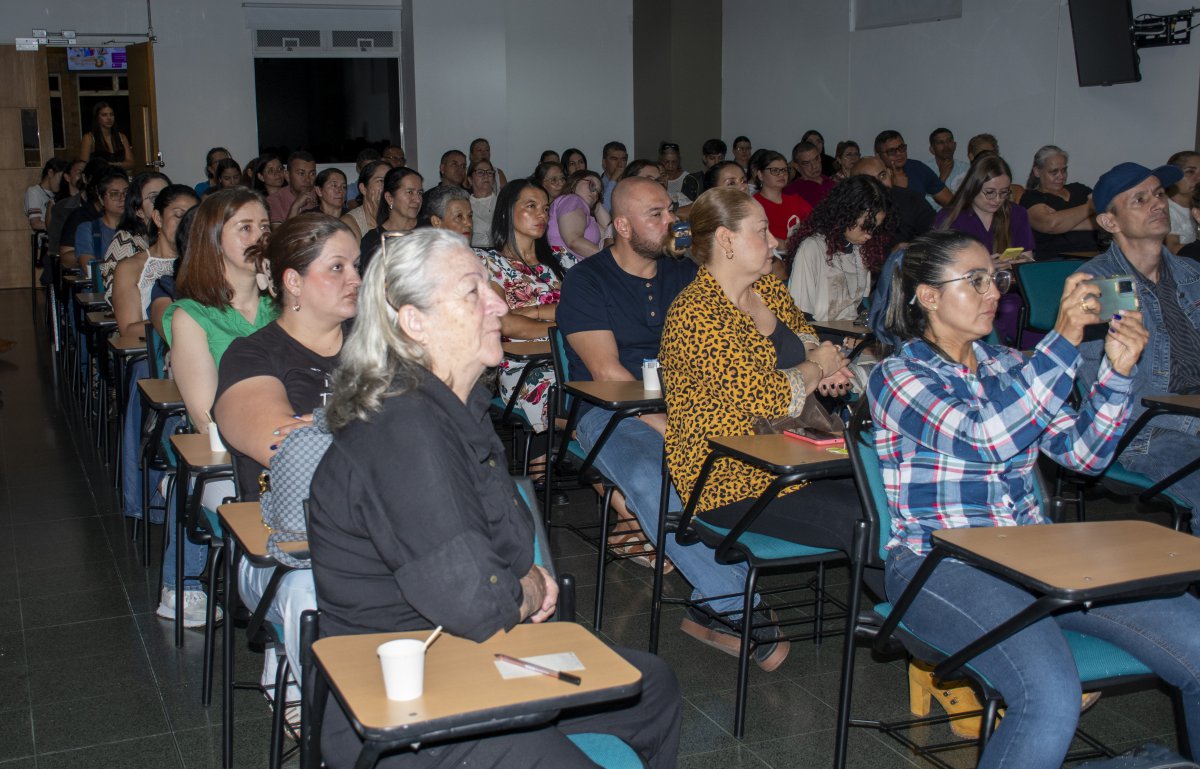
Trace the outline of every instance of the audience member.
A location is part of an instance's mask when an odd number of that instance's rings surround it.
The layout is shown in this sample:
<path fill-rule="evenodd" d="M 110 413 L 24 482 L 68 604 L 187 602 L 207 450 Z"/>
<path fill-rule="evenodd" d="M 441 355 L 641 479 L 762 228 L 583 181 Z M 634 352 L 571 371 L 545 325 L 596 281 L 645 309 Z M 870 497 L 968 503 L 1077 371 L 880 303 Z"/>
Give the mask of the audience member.
<path fill-rule="evenodd" d="M 438 186 L 424 195 L 422 207 L 417 226 L 445 229 L 460 234 L 470 242 L 473 232 L 473 217 L 469 194 L 466 190 L 447 186 Z"/>
<path fill-rule="evenodd" d="M 666 190 L 666 185 L 663 176 L 663 170 L 661 165 L 657 161 L 646 159 L 636 159 L 628 164 L 625 168 L 622 174 L 622 178 L 638 177 L 649 179 L 661 185 Z"/>
<path fill-rule="evenodd" d="M 1021 202 L 1028 211 L 1035 238 L 1035 258 L 1040 259 L 1053 259 L 1065 253 L 1091 252 L 1098 251 L 1100 244 L 1096 233 L 1095 214 L 1091 196 L 1092 190 L 1085 185 L 1073 182 L 1068 184 L 1068 153 L 1055 145 L 1046 145 L 1035 153 L 1031 170 Z"/>
<path fill-rule="evenodd" d="M 216 164 L 214 172 L 216 184 L 207 188 L 211 191 L 236 187 L 242 185 L 242 170 L 237 161 L 229 157 L 220 159 Z"/>
<path fill-rule="evenodd" d="M 231 155 L 227 149 L 223 147 L 213 147 L 206 154 L 204 173 L 205 173 L 205 180 L 196 184 L 194 188 L 195 193 L 199 196 L 203 196 L 210 188 L 217 186 L 216 182 L 217 176 L 217 165 L 218 161 L 231 158 Z"/>
<path fill-rule="evenodd" d="M 62 182 L 63 177 L 68 165 L 66 161 L 52 158 L 43 167 L 39 183 L 27 188 L 24 198 L 24 208 L 31 230 L 44 233 L 50 206 Z"/>
<path fill-rule="evenodd" d="M 736 187 L 748 193 L 747 175 L 741 166 L 734 160 L 721 161 L 709 168 L 705 175 L 705 185 L 706 191 L 715 187 Z"/>
<path fill-rule="evenodd" d="M 547 161 L 538 164 L 532 176 L 533 180 L 547 193 L 548 199 L 552 202 L 562 194 L 565 186 L 566 178 L 562 166 L 557 162 Z"/>
<path fill-rule="evenodd" d="M 1168 187 L 1168 202 L 1171 228 L 1166 240 L 1166 247 L 1173 253 L 1179 254 L 1181 248 L 1197 240 L 1197 226 L 1191 215 L 1191 201 L 1200 179 L 1200 153 L 1192 151 L 1182 151 L 1172 155 L 1168 163 L 1180 169 L 1182 173 L 1181 179 Z"/>
<path fill-rule="evenodd" d="M 253 161 L 252 180 L 250 187 L 261 194 L 267 199 L 275 192 L 287 186 L 287 181 L 283 165 L 279 157 L 272 153 L 264 153 Z M 247 170 L 252 169 L 249 164 Z"/>
<path fill-rule="evenodd" d="M 969 163 L 956 159 L 955 154 L 957 146 L 953 133 L 948 128 L 938 127 L 929 136 L 929 149 L 932 157 L 924 162 L 938 177 L 952 193 L 957 191 L 969 169 Z"/>
<path fill-rule="evenodd" d="M 375 160 L 367 163 L 360 171 L 356 186 L 361 204 L 343 215 L 341 219 L 356 235 L 360 243 L 363 236 L 377 225 L 377 215 L 382 196 L 385 177 L 393 167 L 386 160 Z"/>
<path fill-rule="evenodd" d="M 822 173 L 822 156 L 818 147 L 810 142 L 802 141 L 793 147 L 790 168 L 796 173 L 793 179 L 783 190 L 784 194 L 798 195 L 806 200 L 814 208 L 831 192 L 835 184 L 832 178 Z"/>
<path fill-rule="evenodd" d="M 988 151 L 999 154 L 999 146 L 995 137 L 988 133 L 982 133 L 974 136 L 969 140 L 967 148 L 967 157 L 969 163 L 973 163 L 977 156 L 982 152 Z"/>
<path fill-rule="evenodd" d="M 678 144 L 664 141 L 659 146 L 659 163 L 663 173 L 663 181 L 672 200 L 679 206 L 685 206 L 691 203 L 693 198 L 684 193 L 683 189 L 687 176 L 680 163 L 680 152 Z"/>
<path fill-rule="evenodd" d="M 129 187 L 124 202 L 124 211 L 115 235 L 104 250 L 102 259 L 98 266 L 106 298 L 111 304 L 114 271 L 118 263 L 149 247 L 147 237 L 152 225 L 152 216 L 155 200 L 160 191 L 170 184 L 170 179 L 161 173 L 149 172 L 136 176 Z"/>
<path fill-rule="evenodd" d="M 582 151 L 576 148 L 569 148 L 562 153 L 560 161 L 564 168 L 565 172 L 569 175 L 581 170 L 588 170 L 588 165 L 586 157 Z"/>
<path fill-rule="evenodd" d="M 463 188 L 466 180 L 467 161 L 465 154 L 458 150 L 453 149 L 447 151 L 443 154 L 439 163 L 439 185 L 445 185 Z"/>
<path fill-rule="evenodd" d="M 365 275 L 359 317 L 343 349 L 328 417 L 334 440 L 313 478 L 308 532 L 313 558 L 313 575 L 322 606 L 321 634 L 334 635 L 443 628 L 450 634 L 480 642 L 523 621 L 543 622 L 556 612 L 557 583 L 534 562 L 534 537 L 529 510 L 520 502 L 487 411 L 491 394 L 477 383 L 484 371 L 502 360 L 499 327 L 506 305 L 487 288 L 488 275 L 462 238 L 439 230 L 422 230 L 390 241 Z M 680 700 L 677 681 L 667 665 L 651 654 L 618 649 L 641 673 L 642 691 L 637 697 L 582 712 L 568 711 L 547 725 L 421 746 L 418 758 L 429 765 L 495 767 L 515 764 L 575 767 L 594 766 L 564 735 L 577 732 L 614 734 L 652 767 L 664 769 L 675 765 L 680 729 Z M 330 700 L 320 741 L 332 769 L 347 769 L 361 749 L 360 740 L 336 700 Z M 405 766 L 414 755 L 386 757 L 379 767 Z"/>
<path fill-rule="evenodd" d="M 601 177 L 603 192 L 602 200 L 605 208 L 611 212 L 611 196 L 617 182 L 622 178 L 625 168 L 628 163 L 628 153 L 624 144 L 618 141 L 611 141 L 604 145 L 602 153 L 602 159 L 603 173 Z"/>
<path fill-rule="evenodd" d="M 836 171 L 833 177 L 836 183 L 842 181 L 851 175 L 853 167 L 858 163 L 862 156 L 859 144 L 852 140 L 839 141 L 836 147 L 835 160 Z"/>
<path fill-rule="evenodd" d="M 602 181 L 595 171 L 582 170 L 575 173 L 568 179 L 565 193 L 551 203 L 547 235 L 549 244 L 555 252 L 560 264 L 576 262 L 591 256 L 600 250 L 605 238 L 604 233 L 611 229 L 611 216 L 601 203 L 600 192 Z M 558 253 L 565 250 L 570 255 Z"/>
<path fill-rule="evenodd" d="M 822 134 L 818 131 L 814 129 L 809 129 L 801 136 L 801 142 L 808 142 L 814 145 L 817 149 L 822 162 L 821 175 L 827 177 L 833 177 L 836 171 L 836 167 L 835 158 L 831 156 L 826 152 L 824 139 Z"/>
<path fill-rule="evenodd" d="M 910 189 L 897 187 L 892 184 L 892 172 L 880 159 L 873 156 L 865 156 L 854 166 L 852 175 L 866 175 L 876 179 L 888 189 L 895 218 L 895 231 L 890 248 L 895 249 L 904 245 L 919 235 L 928 231 L 932 228 L 935 216 L 933 208 L 920 193 Z"/>
<path fill-rule="evenodd" d="M 402 147 L 395 145 L 390 145 L 381 152 L 381 159 L 388 163 L 393 168 L 397 168 L 406 167 L 407 164 L 405 151 Z"/>
<path fill-rule="evenodd" d="M 79 225 L 100 217 L 100 202 L 95 184 L 110 168 L 108 162 L 100 158 L 94 158 L 87 162 L 79 180 L 79 190 L 76 196 L 70 197 L 57 202 L 52 209 L 51 241 L 53 244 L 54 230 L 59 226 L 56 222 L 62 222 L 61 229 L 58 233 L 58 253 L 63 268 L 74 268 L 78 266 L 75 256 L 75 238 Z"/>
<path fill-rule="evenodd" d="M 264 474 L 279 446 L 294 429 L 313 425 L 313 411 L 326 404 L 332 392 L 331 382 L 343 344 L 343 325 L 357 315 L 360 278 L 356 266 L 359 246 L 348 227 L 333 217 L 314 212 L 291 218 L 272 233 L 268 247 L 256 246 L 251 255 L 257 260 L 258 279 L 274 301 L 276 320 L 251 334 L 232 341 L 220 365 L 213 411 L 238 471 L 240 501 L 258 501 Z M 282 624 L 284 645 L 294 680 L 301 682 L 299 627 L 301 612 L 317 608 L 311 569 L 296 569 L 283 574 L 265 619 Z M 276 568 L 256 566 L 242 558 L 237 589 L 248 607 L 256 607 L 267 588 Z M 262 677 L 263 687 L 273 699 L 277 656 L 268 644 Z"/>
<path fill-rule="evenodd" d="M 327 216 L 339 218 L 347 213 L 345 204 L 347 184 L 347 180 L 344 172 L 337 168 L 326 168 L 315 177 L 314 190 L 318 203 L 317 210 Z"/>
<path fill-rule="evenodd" d="M 561 164 L 561 159 L 559 154 L 556 150 L 548 149 L 543 151 L 539 159 L 539 163 L 552 162 Z"/>
<path fill-rule="evenodd" d="M 545 236 L 548 227 L 549 207 L 545 191 L 530 179 L 519 179 L 511 182 L 500 191 L 492 226 L 493 249 L 483 252 L 483 261 L 491 281 L 491 289 L 504 299 L 509 311 L 499 321 L 504 340 L 546 340 L 556 317 L 565 265 L 559 263 Z M 544 434 L 547 427 L 548 389 L 553 382 L 553 370 L 547 365 L 540 366 L 526 377 L 519 394 L 516 388 L 526 364 L 505 358 L 499 365 L 499 396 L 507 403 L 516 395 L 516 406 L 537 436 L 536 446 L 530 449 L 529 473 L 537 480 L 544 476 L 547 446 Z"/>
<path fill-rule="evenodd" d="M 778 152 L 768 150 L 760 153 L 751 166 L 751 180 L 759 187 L 754 197 L 763 207 L 769 220 L 771 233 L 777 241 L 786 241 L 795 228 L 812 212 L 812 206 L 801 196 L 784 192 L 788 177 L 788 165 L 784 157 Z"/>
<path fill-rule="evenodd" d="M 423 200 L 423 177 L 416 171 L 407 167 L 393 167 L 385 175 L 374 228 L 366 232 L 360 242 L 360 271 L 364 272 L 383 241 L 383 233 L 407 232 L 415 228 Z"/>
<path fill-rule="evenodd" d="M 875 153 L 886 165 L 891 172 L 893 187 L 912 190 L 932 199 L 933 204 L 941 206 L 948 205 L 953 194 L 933 170 L 919 161 L 907 158 L 907 146 L 901 134 L 894 130 L 885 130 L 876 136 L 874 144 Z"/>
<path fill-rule="evenodd" d="M 489 160 L 472 164 L 468 171 L 467 184 L 471 194 L 470 199 L 473 222 L 473 234 L 470 242 L 473 247 L 486 249 L 492 246 L 491 231 L 497 196 L 495 185 L 495 171 Z"/>
<path fill-rule="evenodd" d="M 269 296 L 259 294 L 252 248 L 271 230 L 266 205 L 259 194 L 241 187 L 207 195 L 197 208 L 187 253 L 177 272 L 178 299 L 168 307 L 163 318 L 163 332 L 171 351 L 173 373 L 192 425 L 201 435 L 207 432 L 218 383 L 218 373 L 222 357 L 233 339 L 249 335 L 275 320 L 275 308 Z M 183 545 L 184 574 L 197 576 L 205 566 L 208 546 L 195 544 L 187 537 L 176 543 L 176 505 L 167 505 L 166 535 L 167 541 L 163 560 L 162 591 L 156 615 L 173 620 L 177 608 L 176 546 Z M 198 581 L 188 580 L 183 587 L 183 618 L 187 628 L 205 624 L 207 601 Z M 201 503 L 213 511 L 232 490 L 230 483 L 208 483 Z"/>
<path fill-rule="evenodd" d="M 1171 227 L 1165 188 L 1181 181 L 1182 170 L 1170 164 L 1152 170 L 1133 163 L 1120 163 L 1101 176 L 1093 193 L 1097 224 L 1112 235 L 1113 240 L 1106 252 L 1084 264 L 1079 270 L 1094 276 L 1132 276 L 1149 336 L 1143 361 L 1133 372 L 1128 396 L 1132 407 L 1129 423 L 1146 411 L 1141 399 L 1148 395 L 1200 393 L 1200 269 L 1195 262 L 1175 256 L 1162 244 Z M 1200 455 L 1198 421 L 1191 417 L 1167 415 L 1157 417 L 1133 439 L 1117 460 L 1125 467 L 1159 481 Z M 1104 325 L 1095 325 L 1083 343 L 1080 376 L 1087 387 L 1105 377 L 1101 360 L 1106 352 Z M 1170 487 L 1168 492 L 1192 505 L 1192 532 L 1200 535 L 1200 474 L 1191 473 Z"/>
<path fill-rule="evenodd" d="M 1192 198 L 1190 204 L 1190 211 L 1193 222 L 1200 233 L 1200 183 L 1193 189 Z M 1193 259 L 1200 260 L 1200 238 L 1190 244 L 1182 247 L 1178 253 L 1179 256 Z"/>
<path fill-rule="evenodd" d="M 490 144 L 486 138 L 477 138 L 470 143 L 469 150 L 470 154 L 468 160 L 472 164 L 484 161 L 491 163 L 491 153 Z M 506 176 L 502 170 L 492 164 L 493 168 L 496 172 L 498 185 L 498 189 L 506 185 L 508 181 Z M 459 186 L 463 186 L 465 181 L 466 162 L 463 163 L 463 173 L 464 179 L 459 182 Z"/>
<path fill-rule="evenodd" d="M 844 389 L 849 375 L 841 349 L 829 343 L 821 345 L 782 284 L 769 272 L 778 243 L 767 227 L 767 217 L 760 205 L 739 189 L 710 189 L 692 206 L 692 258 L 700 265 L 697 276 L 672 303 L 664 325 L 659 356 L 663 368 L 667 406 L 666 457 L 673 481 L 679 488 L 694 489 L 709 450 L 709 437 L 753 435 L 755 419 L 798 415 L 808 397 Z M 750 531 L 811 546 L 851 550 L 852 527 L 845 517 L 805 514 L 809 510 L 852 504 L 856 497 L 853 480 L 839 480 L 789 488 L 759 514 Z M 729 529 L 742 519 L 775 477 L 734 461 L 715 464 L 695 506 L 696 515 L 716 526 Z M 685 634 L 735 656 L 741 645 L 742 623 L 736 616 L 727 622 L 706 606 L 688 607 L 680 628 Z M 761 599 L 756 602 L 753 659 L 767 673 L 776 670 L 788 656 L 789 644 L 773 610 Z M 679 563 L 685 577 L 690 570 Z"/>
<path fill-rule="evenodd" d="M 301 150 L 290 153 L 287 161 L 286 174 L 287 184 L 272 192 L 267 198 L 271 225 L 275 226 L 292 217 L 316 208 L 319 204 L 313 189 L 316 175 L 316 162 L 309 152 Z"/>
<path fill-rule="evenodd" d="M 111 296 L 110 300 L 121 337 L 136 338 L 143 335 L 145 321 L 149 319 L 152 289 L 156 281 L 165 275 L 174 275 L 177 256 L 175 241 L 180 221 L 186 213 L 200 202 L 193 189 L 183 185 L 172 184 L 159 189 L 153 199 L 145 240 L 148 244 L 133 255 L 120 261 L 113 270 Z M 131 456 L 134 463 L 139 452 L 135 451 Z M 130 400 L 139 400 L 135 394 Z"/>
<path fill-rule="evenodd" d="M 92 110 L 92 119 L 91 130 L 83 136 L 80 157 L 86 161 L 96 158 L 101 159 L 128 172 L 134 167 L 132 146 L 128 139 L 119 129 L 116 123 L 115 111 L 107 102 L 101 101 L 95 104 Z"/>
<path fill-rule="evenodd" d="M 891 204 L 887 190 L 877 179 L 857 174 L 837 186 L 799 227 L 787 243 L 783 251 L 792 264 L 788 287 L 796 306 L 816 321 L 842 321 L 857 319 L 863 299 L 870 294 L 872 273 L 878 271 L 886 257 L 889 238 Z"/>
<path fill-rule="evenodd" d="M 702 146 L 703 169 L 699 170 L 686 175 L 682 185 L 682 193 L 690 199 L 695 200 L 706 189 L 705 182 L 705 177 L 709 169 L 725 160 L 727 149 L 726 144 L 719 138 L 707 139 Z"/>
<path fill-rule="evenodd" d="M 373 162 L 382 160 L 381 154 L 373 148 L 368 147 L 360 151 L 356 157 L 355 164 L 356 183 L 352 185 L 347 184 L 346 202 L 348 207 L 352 209 L 361 205 L 359 194 L 357 187 L 357 179 L 362 173 L 366 166 Z"/>
<path fill-rule="evenodd" d="M 732 143 L 733 159 L 741 167 L 743 171 L 748 177 L 751 175 L 750 162 L 753 152 L 751 141 L 747 136 L 737 136 Z"/>
<path fill-rule="evenodd" d="M 81 269 L 85 275 L 89 274 L 89 266 L 95 259 L 97 267 L 116 235 L 117 230 L 125 214 L 125 206 L 130 184 L 125 172 L 119 166 L 109 166 L 95 183 L 95 194 L 96 216 L 80 223 L 75 232 L 73 264 L 67 262 L 66 266 L 75 266 Z"/>

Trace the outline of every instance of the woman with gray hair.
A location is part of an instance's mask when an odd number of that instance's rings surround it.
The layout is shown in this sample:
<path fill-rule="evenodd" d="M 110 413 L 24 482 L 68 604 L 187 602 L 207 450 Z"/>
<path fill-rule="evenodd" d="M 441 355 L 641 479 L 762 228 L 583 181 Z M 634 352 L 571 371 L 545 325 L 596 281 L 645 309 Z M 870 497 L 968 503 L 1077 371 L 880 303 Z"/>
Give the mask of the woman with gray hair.
<path fill-rule="evenodd" d="M 448 230 L 462 235 L 470 241 L 473 234 L 473 217 L 469 193 L 464 189 L 448 185 L 440 185 L 425 193 L 417 227 L 431 227 Z"/>
<path fill-rule="evenodd" d="M 1035 154 L 1026 190 L 1021 197 L 1021 205 L 1028 210 L 1030 222 L 1035 234 L 1035 258 L 1039 260 L 1058 258 L 1063 253 L 1096 252 L 1100 250 L 1095 219 L 1096 212 L 1092 203 L 1091 188 L 1079 183 L 1067 183 L 1069 154 L 1064 150 L 1052 144 L 1040 148 Z"/>
<path fill-rule="evenodd" d="M 523 621 L 542 623 L 555 613 L 558 585 L 535 563 L 532 519 L 507 472 L 504 451 L 488 416 L 490 392 L 478 379 L 502 358 L 500 319 L 508 311 L 504 300 L 489 287 L 489 274 L 463 237 L 440 229 L 420 229 L 405 235 L 388 235 L 368 269 L 361 288 L 358 319 L 343 348 L 328 417 L 334 440 L 312 479 L 308 533 L 324 635 L 423 630 L 442 625 L 448 633 L 480 642 Z M 643 652 L 619 650 L 643 674 L 643 693 L 608 710 L 573 716 L 569 713 L 545 727 L 421 746 L 419 754 L 403 752 L 384 759 L 378 766 L 503 766 L 519 755 L 524 763 L 561 767 L 594 766 L 566 735 L 577 732 L 611 733 L 630 745 L 652 767 L 674 767 L 679 736 L 680 702 L 677 681 L 664 661 Z M 341 708 L 331 702 L 322 733 L 324 755 L 333 769 L 347 768 L 362 746 Z"/>

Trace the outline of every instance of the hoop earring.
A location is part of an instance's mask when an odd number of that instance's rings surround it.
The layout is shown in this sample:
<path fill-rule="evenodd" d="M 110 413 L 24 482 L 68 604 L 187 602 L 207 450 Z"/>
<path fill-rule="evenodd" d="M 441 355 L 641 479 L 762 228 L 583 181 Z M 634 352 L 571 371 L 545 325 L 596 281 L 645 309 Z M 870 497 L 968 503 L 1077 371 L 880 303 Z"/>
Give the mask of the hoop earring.
<path fill-rule="evenodd" d="M 727 248 L 725 256 L 727 260 L 732 260 L 734 257 L 734 253 L 731 248 Z"/>

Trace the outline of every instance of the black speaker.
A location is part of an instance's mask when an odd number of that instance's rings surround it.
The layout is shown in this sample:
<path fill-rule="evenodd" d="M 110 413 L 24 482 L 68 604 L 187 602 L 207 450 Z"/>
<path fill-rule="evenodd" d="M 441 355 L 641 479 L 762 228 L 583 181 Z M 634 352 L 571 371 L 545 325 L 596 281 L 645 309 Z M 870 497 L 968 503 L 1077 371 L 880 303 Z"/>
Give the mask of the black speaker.
<path fill-rule="evenodd" d="M 1069 7 L 1076 61 L 1078 82 L 1081 87 L 1136 82 L 1140 81 L 1139 59 L 1134 40 L 1131 0 L 1069 0 Z"/>

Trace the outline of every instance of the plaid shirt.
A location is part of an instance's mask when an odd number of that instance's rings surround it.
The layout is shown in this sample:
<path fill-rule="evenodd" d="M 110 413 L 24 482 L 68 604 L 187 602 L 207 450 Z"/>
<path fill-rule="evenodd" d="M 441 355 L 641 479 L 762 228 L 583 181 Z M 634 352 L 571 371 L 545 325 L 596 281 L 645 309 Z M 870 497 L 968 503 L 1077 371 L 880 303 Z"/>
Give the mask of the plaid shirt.
<path fill-rule="evenodd" d="M 1118 440 L 1128 423 L 1130 378 L 1113 372 L 1106 359 L 1084 406 L 1078 413 L 1066 403 L 1080 359 L 1078 349 L 1056 332 L 1049 333 L 1029 359 L 1017 351 L 976 342 L 977 374 L 940 356 L 924 340 L 911 340 L 877 367 L 870 378 L 869 394 L 875 427 L 875 443 L 891 513 L 892 538 L 886 548 L 904 545 L 922 556 L 929 551 L 931 531 L 942 528 L 1024 525 L 1046 523 L 1033 477 L 1039 449 L 1064 466 L 1089 474 L 1099 474 L 1110 462 Z"/>

